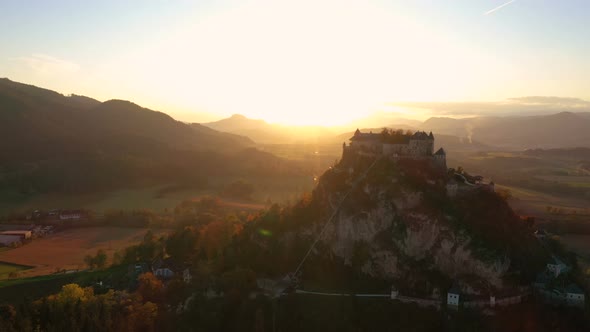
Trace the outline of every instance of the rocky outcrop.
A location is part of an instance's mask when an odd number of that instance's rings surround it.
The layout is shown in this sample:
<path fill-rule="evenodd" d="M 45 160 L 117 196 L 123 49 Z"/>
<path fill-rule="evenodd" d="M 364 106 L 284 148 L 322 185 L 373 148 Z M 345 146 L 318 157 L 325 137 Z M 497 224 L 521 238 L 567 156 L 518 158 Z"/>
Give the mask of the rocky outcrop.
<path fill-rule="evenodd" d="M 346 202 L 326 229 L 322 241 L 334 256 L 341 258 L 345 264 L 353 264 L 355 246 L 360 243 L 368 247 L 370 255 L 359 267 L 365 274 L 384 279 L 401 278 L 416 261 L 423 268 L 441 273 L 450 279 L 459 280 L 464 277 L 481 281 L 496 288 L 502 288 L 502 279 L 510 267 L 510 259 L 506 257 L 491 257 L 482 258 L 473 252 L 471 235 L 452 226 L 451 219 L 425 205 L 425 191 L 414 190 L 392 175 L 380 182 L 370 184 L 366 181 L 361 182 L 356 188 L 346 188 L 352 191 L 351 202 Z M 337 207 L 345 193 L 341 192 L 323 192 L 315 197 L 321 197 L 327 202 L 324 206 Z M 426 190 L 441 190 L 444 194 L 444 184 L 437 189 L 437 182 L 428 178 Z M 354 199 L 355 191 L 369 198 L 363 205 L 359 205 Z M 347 179 L 349 183 L 355 182 Z"/>

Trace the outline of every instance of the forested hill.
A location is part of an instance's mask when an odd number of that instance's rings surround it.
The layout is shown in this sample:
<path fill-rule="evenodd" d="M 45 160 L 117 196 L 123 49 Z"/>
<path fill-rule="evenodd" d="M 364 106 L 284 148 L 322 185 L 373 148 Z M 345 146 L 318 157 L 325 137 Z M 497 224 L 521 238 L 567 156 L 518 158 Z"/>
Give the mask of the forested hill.
<path fill-rule="evenodd" d="M 252 149 L 253 143 L 249 138 L 217 131 L 198 125 L 191 125 L 180 122 L 163 113 L 147 109 L 127 101 L 113 100 L 102 102 L 83 96 L 65 96 L 53 91 L 11 81 L 7 79 L 0 79 L 0 163 L 0 185 L 24 191 L 88 191 L 150 181 L 179 181 L 197 177 L 201 178 L 213 174 L 244 174 L 248 172 L 287 172 L 296 171 L 294 165 L 268 154 Z"/>

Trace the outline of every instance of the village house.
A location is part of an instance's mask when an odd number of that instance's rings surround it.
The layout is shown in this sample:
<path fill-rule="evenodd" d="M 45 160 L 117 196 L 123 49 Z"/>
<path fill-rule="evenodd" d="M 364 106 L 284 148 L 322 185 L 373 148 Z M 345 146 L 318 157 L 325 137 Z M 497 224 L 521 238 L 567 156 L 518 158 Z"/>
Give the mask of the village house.
<path fill-rule="evenodd" d="M 0 234 L 0 246 L 14 246 L 20 244 L 22 241 L 22 237 L 18 235 L 8 235 Z"/>
<path fill-rule="evenodd" d="M 63 211 L 59 211 L 59 219 L 63 221 L 68 220 L 79 220 L 83 218 L 84 217 L 84 213 L 82 211 L 78 210 L 61 210 Z"/>
<path fill-rule="evenodd" d="M 570 269 L 569 268 L 564 262 L 560 260 L 557 256 L 553 255 L 551 260 L 546 266 L 548 271 L 549 271 L 554 274 L 555 277 L 557 277 L 561 274 L 568 271 Z"/>
<path fill-rule="evenodd" d="M 447 296 L 447 305 L 452 308 L 458 308 L 460 299 L 460 289 L 455 285 L 448 291 Z"/>
<path fill-rule="evenodd" d="M 538 239 L 544 239 L 549 236 L 548 232 L 543 229 L 539 229 L 534 232 L 534 236 Z"/>
<path fill-rule="evenodd" d="M 584 292 L 581 288 L 576 285 L 572 283 L 566 289 L 566 301 L 569 306 L 585 307 L 584 306 L 585 300 L 585 296 Z"/>
<path fill-rule="evenodd" d="M 10 231 L 4 231 L 0 232 L 0 234 L 5 235 L 12 235 L 21 237 L 22 240 L 26 240 L 31 238 L 32 236 L 32 231 L 26 230 L 12 230 Z"/>
<path fill-rule="evenodd" d="M 155 276 L 162 279 L 171 279 L 175 274 L 172 270 L 166 267 L 161 267 L 163 268 L 158 268 L 153 270 L 153 272 L 154 276 Z"/>

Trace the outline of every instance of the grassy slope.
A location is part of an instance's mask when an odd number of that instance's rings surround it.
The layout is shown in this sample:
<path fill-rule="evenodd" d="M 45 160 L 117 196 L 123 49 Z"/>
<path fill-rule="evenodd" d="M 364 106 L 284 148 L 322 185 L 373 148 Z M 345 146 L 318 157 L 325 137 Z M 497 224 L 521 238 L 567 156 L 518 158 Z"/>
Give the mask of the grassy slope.
<path fill-rule="evenodd" d="M 270 177 L 209 177 L 206 188 L 197 188 L 189 186 L 166 184 L 141 188 L 130 188 L 117 190 L 109 192 L 71 195 L 63 194 L 41 194 L 24 196 L 11 193 L 0 193 L 0 215 L 6 215 L 12 212 L 25 212 L 38 209 L 75 208 L 84 208 L 100 213 L 110 210 L 150 209 L 159 212 L 163 212 L 167 209 L 171 210 L 183 200 L 192 199 L 206 195 L 216 195 L 220 193 L 224 186 L 238 179 L 242 179 L 253 184 L 255 188 L 252 203 L 264 203 L 269 199 L 274 202 L 280 202 L 293 201 L 305 192 L 311 191 L 314 185 L 312 175 L 300 175 L 278 179 Z"/>

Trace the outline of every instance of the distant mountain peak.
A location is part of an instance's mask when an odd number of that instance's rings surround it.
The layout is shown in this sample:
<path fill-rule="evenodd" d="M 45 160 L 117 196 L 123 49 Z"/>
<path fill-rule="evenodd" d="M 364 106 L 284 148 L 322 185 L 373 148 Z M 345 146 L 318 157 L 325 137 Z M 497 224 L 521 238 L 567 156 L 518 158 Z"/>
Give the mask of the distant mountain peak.
<path fill-rule="evenodd" d="M 237 119 L 243 120 L 241 119 L 248 119 L 247 117 L 241 114 L 234 114 L 229 118 L 234 119 L 238 120 Z"/>

